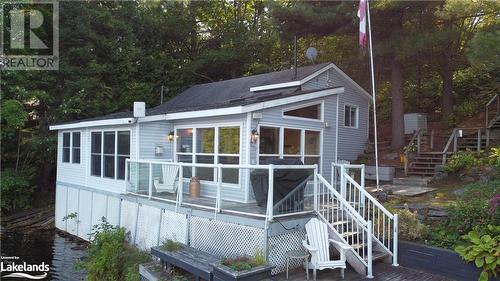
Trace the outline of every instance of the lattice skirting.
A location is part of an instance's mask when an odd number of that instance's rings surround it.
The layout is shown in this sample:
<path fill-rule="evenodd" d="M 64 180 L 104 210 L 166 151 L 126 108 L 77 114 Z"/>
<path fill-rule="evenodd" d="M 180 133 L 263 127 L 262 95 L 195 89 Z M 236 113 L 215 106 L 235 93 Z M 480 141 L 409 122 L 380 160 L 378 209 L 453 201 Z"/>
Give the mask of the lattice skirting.
<path fill-rule="evenodd" d="M 305 238 L 305 231 L 295 231 L 274 236 L 270 236 L 268 240 L 269 262 L 277 267 L 273 268 L 272 274 L 277 274 L 286 271 L 286 252 L 293 250 L 303 250 L 302 242 Z M 294 259 L 290 261 L 289 268 L 295 268 L 303 266 L 303 260 Z"/>
<path fill-rule="evenodd" d="M 228 257 L 242 255 L 248 255 L 253 256 L 258 250 L 268 254 L 268 259 L 270 263 L 276 266 L 272 274 L 277 274 L 286 270 L 286 251 L 302 249 L 302 242 L 306 234 L 303 230 L 299 231 L 286 232 L 268 237 L 268 230 L 264 228 L 264 223 L 260 226 L 240 223 L 236 220 L 230 222 L 222 220 L 190 214 L 190 212 L 176 212 L 168 208 L 164 209 L 158 204 L 150 204 L 146 201 L 139 203 L 111 194 L 102 194 L 98 192 L 81 190 L 57 185 L 56 200 L 56 227 L 69 232 L 86 240 L 92 224 L 99 223 L 96 218 L 103 216 L 107 217 L 109 222 L 126 228 L 130 234 L 129 238 L 131 243 L 142 249 L 146 250 L 153 246 L 159 245 L 168 239 L 180 242 L 221 257 Z M 74 221 L 63 221 L 62 218 L 75 211 L 79 217 Z M 290 268 L 302 266 L 301 260 L 291 260 Z"/>

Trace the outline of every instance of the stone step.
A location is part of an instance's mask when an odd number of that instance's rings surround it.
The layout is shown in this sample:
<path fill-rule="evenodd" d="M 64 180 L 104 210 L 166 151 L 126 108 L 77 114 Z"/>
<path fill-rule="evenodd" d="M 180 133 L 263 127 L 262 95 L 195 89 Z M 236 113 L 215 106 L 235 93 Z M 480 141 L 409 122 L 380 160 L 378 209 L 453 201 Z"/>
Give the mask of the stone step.
<path fill-rule="evenodd" d="M 394 185 L 405 186 L 427 186 L 431 179 L 430 178 L 414 177 L 401 177 L 399 178 L 393 178 L 393 183 Z"/>
<path fill-rule="evenodd" d="M 434 172 L 430 172 L 416 171 L 410 171 L 412 170 L 408 171 L 408 175 L 415 176 L 429 177 L 433 177 L 435 174 Z"/>

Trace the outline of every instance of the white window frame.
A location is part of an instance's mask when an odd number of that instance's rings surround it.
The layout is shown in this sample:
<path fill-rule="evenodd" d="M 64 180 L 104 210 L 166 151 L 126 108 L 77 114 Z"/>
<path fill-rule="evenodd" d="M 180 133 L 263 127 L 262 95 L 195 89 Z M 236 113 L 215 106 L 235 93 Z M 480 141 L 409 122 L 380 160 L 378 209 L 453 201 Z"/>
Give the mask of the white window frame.
<path fill-rule="evenodd" d="M 278 156 L 279 159 L 283 159 L 286 157 L 293 157 L 300 158 L 303 163 L 304 163 L 306 157 L 319 157 L 318 171 L 321 171 L 322 164 L 323 158 L 323 129 L 317 128 L 312 128 L 297 126 L 286 126 L 275 124 L 262 123 L 258 125 L 258 131 L 260 136 L 261 127 L 270 127 L 279 129 L 279 147 L 278 145 L 279 153 L 277 154 L 260 154 L 260 143 L 258 143 L 256 148 L 257 152 L 257 163 L 260 164 L 260 157 L 274 157 Z M 284 154 L 284 133 L 285 129 L 289 129 L 300 130 L 301 132 L 300 154 Z M 312 131 L 320 133 L 320 148 L 319 155 L 311 155 L 305 154 L 305 131 Z M 258 141 L 260 142 L 260 137 Z"/>
<path fill-rule="evenodd" d="M 89 136 L 90 140 L 89 151 L 88 151 L 90 156 L 88 160 L 89 162 L 89 173 L 91 177 L 100 178 L 114 180 L 124 181 L 126 177 L 126 174 L 124 179 L 118 179 L 118 156 L 127 156 L 122 154 L 118 155 L 118 132 L 122 132 L 125 131 L 129 132 L 130 146 L 129 150 L 130 154 L 128 154 L 130 160 L 132 153 L 132 129 L 115 129 L 113 130 L 102 129 L 98 130 L 89 130 Z M 115 144 L 114 157 L 114 177 L 110 177 L 104 176 L 104 133 L 107 132 L 115 132 L 114 146 Z M 92 155 L 98 155 L 92 152 L 92 133 L 101 133 L 101 150 L 99 154 L 101 157 L 101 168 L 100 175 L 92 175 Z"/>
<path fill-rule="evenodd" d="M 62 137 L 61 144 L 62 142 L 61 148 L 62 146 L 61 157 L 61 163 L 66 164 L 64 165 L 71 164 L 80 165 L 82 162 L 82 138 L 83 134 L 82 131 L 78 130 L 73 130 L 75 131 L 63 131 L 61 137 Z M 80 148 L 80 162 L 78 163 L 74 162 L 73 155 L 73 147 L 74 149 L 73 142 L 73 134 L 76 133 L 80 133 L 80 145 L 79 150 Z M 69 133 L 70 139 L 70 145 L 68 146 L 64 146 L 64 135 L 65 133 Z M 69 148 L 69 160 L 68 162 L 64 161 L 64 150 L 65 148 Z"/>
<path fill-rule="evenodd" d="M 200 124 L 186 125 L 178 125 L 174 126 L 174 133 L 176 137 L 179 129 L 193 129 L 192 146 L 192 152 L 177 152 L 177 137 L 174 138 L 174 156 L 175 162 L 178 162 L 178 155 L 187 155 L 192 157 L 192 163 L 196 165 L 196 156 L 214 156 L 214 164 L 219 163 L 219 156 L 228 157 L 238 157 L 238 163 L 240 166 L 242 162 L 243 138 L 243 122 L 231 122 L 227 123 Z M 239 127 L 239 154 L 233 154 L 219 153 L 219 128 L 229 128 L 232 127 Z M 197 129 L 201 129 L 204 128 L 214 128 L 214 153 L 198 153 L 196 145 Z M 243 185 L 242 178 L 242 170 L 239 168 L 238 179 L 238 183 L 231 183 L 223 182 L 224 186 L 238 188 Z M 216 169 L 214 169 L 213 181 L 200 180 L 201 183 L 213 184 L 217 182 Z M 196 176 L 196 170 L 193 166 L 192 171 L 192 176 Z"/>
<path fill-rule="evenodd" d="M 346 128 L 350 128 L 355 129 L 359 128 L 359 106 L 347 103 L 344 103 L 343 116 L 343 127 Z M 346 107 L 349 107 L 356 110 L 355 119 L 355 126 L 346 126 L 346 117 L 345 119 L 346 113 Z"/>
<path fill-rule="evenodd" d="M 286 119 L 290 119 L 307 121 L 318 122 L 324 122 L 324 108 L 325 108 L 324 104 L 324 100 L 320 101 L 317 101 L 298 105 L 290 107 L 284 108 L 282 111 L 282 117 Z M 320 105 L 320 119 L 316 119 L 310 118 L 301 117 L 285 115 L 285 111 L 286 112 L 306 107 L 313 106 L 315 105 Z"/>

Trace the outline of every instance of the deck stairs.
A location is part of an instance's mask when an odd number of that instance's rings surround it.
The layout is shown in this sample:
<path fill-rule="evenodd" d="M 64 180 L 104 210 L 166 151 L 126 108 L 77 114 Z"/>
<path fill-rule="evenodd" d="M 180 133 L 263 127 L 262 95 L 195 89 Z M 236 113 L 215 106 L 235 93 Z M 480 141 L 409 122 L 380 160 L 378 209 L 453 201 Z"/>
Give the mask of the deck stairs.
<path fill-rule="evenodd" d="M 397 266 L 397 244 L 393 242 L 397 240 L 397 216 L 390 213 L 373 197 L 364 189 L 364 165 L 334 164 L 332 171 L 335 175 L 330 182 L 318 174 L 318 195 L 315 203 L 318 207 L 317 216 L 329 226 L 329 233 L 331 239 L 348 244 L 353 248 L 347 254 L 347 261 L 358 273 L 373 277 L 372 271 L 373 263 L 379 261 L 391 262 Z M 350 171 L 359 170 L 360 179 L 356 181 Z"/>

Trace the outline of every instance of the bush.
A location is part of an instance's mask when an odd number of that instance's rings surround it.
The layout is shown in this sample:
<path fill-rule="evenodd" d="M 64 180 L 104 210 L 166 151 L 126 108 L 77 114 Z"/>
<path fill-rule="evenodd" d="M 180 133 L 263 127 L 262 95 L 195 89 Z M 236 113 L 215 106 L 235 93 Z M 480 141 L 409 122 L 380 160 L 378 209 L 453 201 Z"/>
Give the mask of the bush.
<path fill-rule="evenodd" d="M 426 225 L 425 225 L 418 220 L 416 212 L 411 212 L 406 204 L 404 209 L 391 209 L 390 211 L 394 214 L 398 214 L 398 237 L 403 240 L 414 241 L 420 240 L 424 238 L 427 229 Z"/>
<path fill-rule="evenodd" d="M 30 183 L 32 176 L 29 172 L 25 171 L 21 172 L 17 172 L 12 169 L 8 169 L 1 172 L 1 184 L 0 188 L 1 192 L 1 202 L 0 204 L 2 212 L 6 213 L 30 208 L 31 206 L 34 189 Z"/>
<path fill-rule="evenodd" d="M 489 158 L 491 161 L 490 163 L 500 168 L 500 147 L 496 148 L 491 148 L 491 149 L 490 153 Z"/>
<path fill-rule="evenodd" d="M 456 247 L 455 249 L 465 261 L 475 263 L 476 267 L 483 269 L 478 279 L 481 281 L 487 281 L 490 275 L 496 277 L 498 272 L 500 271 L 500 226 L 493 225 L 489 225 L 484 228 L 476 227 L 466 235 L 462 236 L 462 238 L 465 242 L 465 244 Z"/>
<path fill-rule="evenodd" d="M 449 172 L 454 173 L 459 171 L 463 169 L 469 169 L 479 164 L 478 160 L 476 158 L 476 153 L 474 152 L 467 151 L 465 152 L 460 152 L 453 155 L 449 160 L 445 167 L 445 170 Z"/>
<path fill-rule="evenodd" d="M 176 242 L 170 239 L 167 239 L 163 244 L 161 248 L 167 251 L 174 252 L 176 252 L 182 249 L 183 248 L 183 244 Z"/>
<path fill-rule="evenodd" d="M 131 246 L 127 242 L 127 234 L 125 229 L 109 224 L 103 216 L 101 224 L 94 226 L 91 235 L 91 243 L 89 249 L 87 258 L 79 264 L 79 267 L 85 269 L 87 274 L 87 280 L 93 281 L 102 280 L 116 280 L 139 281 L 140 277 L 138 270 L 138 264 L 150 261 L 151 257 L 147 252 L 143 252 Z"/>
<path fill-rule="evenodd" d="M 496 195 L 500 190 L 500 180 L 496 180 L 485 183 L 478 183 L 470 184 L 464 187 L 464 192 L 463 196 L 446 208 L 449 217 L 448 221 L 431 227 L 427 237 L 432 245 L 443 247 L 452 248 L 455 246 L 459 237 L 468 233 L 476 227 L 484 228 L 488 225 L 500 225 L 500 210 L 496 208 Z"/>

